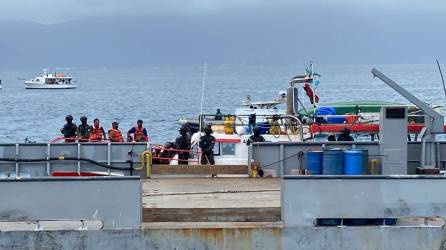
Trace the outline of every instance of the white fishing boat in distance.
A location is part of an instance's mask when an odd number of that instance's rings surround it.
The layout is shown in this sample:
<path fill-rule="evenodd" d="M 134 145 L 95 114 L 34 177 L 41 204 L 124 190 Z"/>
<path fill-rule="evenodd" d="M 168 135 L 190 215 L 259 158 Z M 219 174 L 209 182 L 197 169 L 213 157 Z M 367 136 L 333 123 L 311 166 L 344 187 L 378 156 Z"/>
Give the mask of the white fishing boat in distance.
<path fill-rule="evenodd" d="M 26 89 L 72 89 L 76 88 L 76 86 L 73 82 L 73 78 L 70 76 L 68 76 L 63 73 L 56 73 L 52 74 L 47 72 L 45 69 L 42 75 L 26 81 L 24 83 L 26 87 Z"/>

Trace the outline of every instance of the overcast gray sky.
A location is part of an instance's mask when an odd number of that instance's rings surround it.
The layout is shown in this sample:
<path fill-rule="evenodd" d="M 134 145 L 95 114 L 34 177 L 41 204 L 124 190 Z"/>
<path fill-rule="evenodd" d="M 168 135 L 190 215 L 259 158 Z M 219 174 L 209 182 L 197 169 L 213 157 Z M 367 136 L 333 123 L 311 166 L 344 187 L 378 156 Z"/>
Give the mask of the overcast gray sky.
<path fill-rule="evenodd" d="M 431 63 L 434 58 L 445 59 L 446 55 L 444 47 L 446 43 L 446 0 L 211 0 L 0 0 L 0 68 L 40 68 L 49 66 L 94 67 L 161 65 L 201 65 L 205 60 L 211 64 L 228 64 L 241 65 L 293 64 L 298 60 L 314 59 L 327 64 L 359 64 L 382 63 L 388 64 L 409 63 Z M 65 56 L 60 57 L 61 50 Z M 21 20 L 38 22 L 22 22 Z"/>
<path fill-rule="evenodd" d="M 223 12 L 235 8 L 240 9 L 247 8 L 251 9 L 259 7 L 264 7 L 268 5 L 274 5 L 274 8 L 290 8 L 290 5 L 297 7 L 302 4 L 310 5 L 317 7 L 319 5 L 327 7 L 331 5 L 339 7 L 366 9 L 370 8 L 377 9 L 400 11 L 408 10 L 431 11 L 446 11 L 446 0 L 324 0 L 314 1 L 292 0 L 0 0 L 0 20 L 20 20 L 35 21 L 48 24 L 94 17 L 109 16 L 147 15 L 152 14 L 170 14 L 204 12 Z"/>

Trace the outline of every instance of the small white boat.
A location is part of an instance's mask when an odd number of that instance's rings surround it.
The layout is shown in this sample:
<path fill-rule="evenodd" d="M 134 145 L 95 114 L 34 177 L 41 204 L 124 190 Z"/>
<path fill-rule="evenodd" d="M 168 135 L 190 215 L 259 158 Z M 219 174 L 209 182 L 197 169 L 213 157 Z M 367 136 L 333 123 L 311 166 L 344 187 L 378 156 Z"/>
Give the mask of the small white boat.
<path fill-rule="evenodd" d="M 26 85 L 26 89 L 73 89 L 77 87 L 74 83 L 73 85 L 73 80 L 71 76 L 67 76 L 63 73 L 56 73 L 52 74 L 47 72 L 47 70 L 44 70 L 43 74 L 30 80 L 25 81 L 24 84 Z"/>

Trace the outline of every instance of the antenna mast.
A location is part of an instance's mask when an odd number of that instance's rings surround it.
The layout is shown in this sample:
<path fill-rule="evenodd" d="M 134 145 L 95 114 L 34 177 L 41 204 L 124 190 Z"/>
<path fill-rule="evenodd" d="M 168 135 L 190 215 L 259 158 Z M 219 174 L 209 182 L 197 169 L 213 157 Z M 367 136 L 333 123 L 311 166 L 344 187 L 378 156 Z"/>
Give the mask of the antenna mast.
<path fill-rule="evenodd" d="M 442 72 L 438 59 L 436 59 L 436 61 L 440 74 L 443 86 L 444 94 L 445 92 L 445 98 L 446 96 L 446 88 Z"/>
<path fill-rule="evenodd" d="M 201 99 L 200 108 L 199 125 L 199 132 L 203 131 L 202 130 L 203 120 L 203 109 L 204 93 L 205 85 L 206 75 L 206 71 L 207 65 L 208 64 L 204 63 L 203 74 L 202 82 Z"/>

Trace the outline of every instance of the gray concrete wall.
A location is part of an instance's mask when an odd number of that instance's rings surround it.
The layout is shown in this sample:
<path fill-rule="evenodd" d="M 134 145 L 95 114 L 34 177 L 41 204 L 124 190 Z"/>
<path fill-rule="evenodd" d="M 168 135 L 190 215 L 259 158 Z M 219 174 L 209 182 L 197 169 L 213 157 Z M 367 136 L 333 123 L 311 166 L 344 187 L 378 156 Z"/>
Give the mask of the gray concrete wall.
<path fill-rule="evenodd" d="M 267 250 L 282 249 L 301 249 L 330 250 L 334 249 L 355 250 L 380 250 L 384 249 L 393 250 L 412 250 L 437 249 L 442 250 L 446 249 L 446 230 L 441 228 L 394 228 L 390 227 L 346 228 L 335 227 L 331 228 L 314 228 L 303 227 L 299 228 L 215 228 L 163 229 L 131 230 L 74 231 L 30 231 L 0 232 L 0 249 L 136 249 L 174 249 L 178 250 L 187 249 L 205 250 L 234 249 L 263 249 Z"/>
<path fill-rule="evenodd" d="M 446 177 L 388 176 L 371 176 L 367 177 L 341 176 L 330 177 L 326 176 L 285 176 L 282 185 L 282 218 L 285 227 L 312 226 L 315 218 L 380 218 L 403 217 L 437 217 L 446 218 L 446 196 L 442 190 L 446 190 Z"/>
<path fill-rule="evenodd" d="M 0 144 L 0 158 L 25 159 L 43 159 L 57 157 L 62 155 L 66 157 L 86 158 L 116 167 L 125 168 L 129 167 L 128 161 L 132 161 L 136 166 L 140 161 L 140 154 L 149 148 L 147 143 L 65 143 L 45 144 L 39 143 L 37 144 Z M 50 176 L 53 171 L 84 171 L 119 172 L 128 175 L 129 171 L 109 170 L 86 162 L 76 161 L 59 161 L 45 162 L 19 163 L 0 161 L 0 177 L 11 176 L 34 177 L 39 177 Z M 130 151 L 134 153 L 129 154 Z"/>
<path fill-rule="evenodd" d="M 283 249 L 282 244 L 282 230 L 278 228 L 188 228 L 190 229 L 161 229 L 139 230 L 113 230 L 91 231 L 54 231 L 26 232 L 22 231 L 16 232 L 0 232 L 0 249 L 106 249 L 110 250 L 115 249 L 197 249 L 215 250 L 224 249 L 262 249 L 266 250 Z"/>
<path fill-rule="evenodd" d="M 80 178 L 36 178 L 16 180 L 12 180 L 0 179 L 0 220 L 13 221 L 36 220 L 102 220 L 105 228 L 138 228 L 141 221 L 141 184 L 138 177 L 84 177 Z"/>
<path fill-rule="evenodd" d="M 283 243 L 284 249 L 304 249 L 331 250 L 335 249 L 352 250 L 422 250 L 429 249 L 442 250 L 446 249 L 446 229 L 439 227 L 327 227 L 323 228 L 305 227 L 296 227 L 292 228 L 285 228 L 283 234 Z"/>

